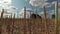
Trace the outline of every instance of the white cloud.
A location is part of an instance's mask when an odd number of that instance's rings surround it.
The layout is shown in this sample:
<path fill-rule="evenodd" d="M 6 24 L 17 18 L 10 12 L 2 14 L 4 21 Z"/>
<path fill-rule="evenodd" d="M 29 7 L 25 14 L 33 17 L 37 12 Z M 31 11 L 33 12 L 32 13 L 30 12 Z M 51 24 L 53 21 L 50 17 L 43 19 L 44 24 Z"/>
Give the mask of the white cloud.
<path fill-rule="evenodd" d="M 51 3 L 54 4 L 58 1 L 54 1 L 54 2 Z"/>
<path fill-rule="evenodd" d="M 49 1 L 47 0 L 30 0 L 30 2 L 29 3 L 33 6 L 37 6 L 44 7 L 42 6 L 50 7 L 56 3 L 56 1 L 50 3 L 45 1 Z"/>
<path fill-rule="evenodd" d="M 10 6 L 8 7 L 4 7 L 4 12 L 5 10 L 4 14 L 5 12 L 4 16 L 7 15 L 11 16 L 8 14 L 16 13 L 12 11 L 16 10 L 16 7 L 14 6 Z M 0 8 L 0 15 L 1 13 L 3 8 Z"/>
<path fill-rule="evenodd" d="M 13 0 L 1 0 L 3 1 L 0 0 L 0 5 L 3 9 L 4 8 L 8 7 L 8 5 L 11 5 L 12 1 Z"/>
<path fill-rule="evenodd" d="M 11 7 L 7 5 L 10 5 L 12 2 L 12 0 L 0 0 L 0 7 L 1 9 L 0 10 L 2 10 L 3 8 L 6 9 Z"/>
<path fill-rule="evenodd" d="M 22 8 L 22 11 L 21 9 L 20 14 L 23 13 L 24 13 L 24 8 Z M 32 9 L 28 8 L 26 8 L 26 10 L 31 10 L 32 12 Z M 28 12 L 29 11 L 27 11 L 27 12 Z"/>
<path fill-rule="evenodd" d="M 29 3 L 33 6 L 38 6 L 43 4 L 45 2 L 42 0 L 30 0 L 30 2 Z M 46 1 L 47 0 L 45 0 L 45 1 Z"/>
<path fill-rule="evenodd" d="M 56 1 L 53 2 L 45 5 L 46 7 L 50 7 L 54 5 L 55 5 Z"/>
<path fill-rule="evenodd" d="M 0 0 L 0 10 L 4 9 L 3 8 L 8 11 L 9 11 L 17 9 L 15 6 L 11 6 L 12 3 L 12 0 Z M 9 4 L 10 6 L 8 6 Z"/>
<path fill-rule="evenodd" d="M 4 13 L 3 18 L 8 18 L 6 17 L 11 18 L 11 14 L 10 13 L 8 14 L 9 13 Z M 12 14 L 12 19 L 14 15 L 15 14 Z"/>
<path fill-rule="evenodd" d="M 9 12 L 13 13 L 11 12 L 17 9 L 15 6 L 9 6 L 5 7 L 0 7 L 0 11 L 1 13 L 3 8 L 5 11 L 5 12 Z"/>
<path fill-rule="evenodd" d="M 28 12 L 33 10 L 29 8 L 26 8 L 26 17 L 29 18 L 30 14 L 30 12 Z M 22 8 L 22 9 L 19 13 L 21 18 L 24 18 L 24 8 Z"/>
<path fill-rule="evenodd" d="M 10 10 L 14 10 L 18 9 L 14 6 L 9 6 L 5 8 L 5 9 L 9 11 Z"/>
<path fill-rule="evenodd" d="M 12 2 L 12 0 L 2 0 L 4 1 L 0 1 L 0 4 L 11 4 Z"/>
<path fill-rule="evenodd" d="M 29 3 L 33 6 L 42 6 L 46 4 L 44 3 L 48 4 L 49 3 L 45 2 L 49 0 L 30 0 L 30 2 Z"/>
<path fill-rule="evenodd" d="M 11 15 L 10 13 L 14 13 L 12 11 L 18 9 L 14 6 L 11 5 L 12 4 L 12 0 L 0 0 L 0 14 L 1 14 L 3 8 L 5 10 L 4 16 L 6 16 L 6 15 Z M 8 5 L 10 5 L 9 7 Z M 12 14 L 13 15 L 13 14 Z"/>

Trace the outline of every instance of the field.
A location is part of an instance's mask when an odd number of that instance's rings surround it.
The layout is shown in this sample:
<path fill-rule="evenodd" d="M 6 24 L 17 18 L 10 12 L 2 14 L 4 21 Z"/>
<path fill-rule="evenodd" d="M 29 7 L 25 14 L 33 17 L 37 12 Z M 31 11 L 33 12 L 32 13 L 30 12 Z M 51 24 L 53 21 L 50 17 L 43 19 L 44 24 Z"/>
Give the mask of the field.
<path fill-rule="evenodd" d="M 47 19 L 47 20 L 44 20 L 44 19 L 11 19 L 11 18 L 8 19 L 8 18 L 5 18 L 5 19 L 0 19 L 0 34 L 56 34 L 56 32 L 60 34 L 60 25 L 58 25 L 58 28 L 56 28 L 57 26 L 56 25 L 57 23 L 55 23 L 54 19 Z M 60 24 L 60 22 L 59 23 Z M 56 30 L 57 29 L 57 30 Z"/>

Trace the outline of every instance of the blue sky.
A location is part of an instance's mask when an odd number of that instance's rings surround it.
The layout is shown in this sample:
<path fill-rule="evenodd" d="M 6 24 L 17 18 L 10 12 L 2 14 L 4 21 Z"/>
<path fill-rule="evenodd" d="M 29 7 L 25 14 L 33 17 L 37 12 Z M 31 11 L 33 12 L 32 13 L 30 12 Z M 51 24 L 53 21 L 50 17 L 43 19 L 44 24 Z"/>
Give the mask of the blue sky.
<path fill-rule="evenodd" d="M 38 14 L 42 13 L 43 9 L 41 6 L 42 6 L 42 4 L 38 6 L 35 6 L 29 3 L 29 2 L 33 0 L 26 0 L 28 1 L 24 0 L 10 0 L 13 2 L 8 6 L 13 6 L 17 8 L 18 9 L 12 12 L 17 12 L 17 11 L 21 12 L 21 11 L 24 7 L 25 5 L 26 7 L 31 9 L 35 12 L 37 10 L 35 10 L 37 7 Z M 50 12 L 54 12 L 55 7 L 56 6 L 52 5 L 48 7 L 46 7 L 46 12 L 48 12 L 48 16 Z M 45 2 L 49 3 L 49 5 L 57 0 L 46 0 L 48 1 L 45 0 Z M 60 9 L 60 0 L 58 0 L 59 6 Z M 42 3 L 44 2 L 39 2 Z M 2 0 L 0 0 L 0 1 L 1 1 Z M 6 1 L 7 0 L 5 0 L 5 1 Z M 34 9 L 32 9 L 32 8 L 33 8 Z"/>
<path fill-rule="evenodd" d="M 29 3 L 30 0 L 24 1 L 26 0 L 11 0 L 13 1 L 12 5 L 16 6 L 20 11 L 25 5 L 26 2 L 26 7 L 29 8 L 31 8 L 31 5 Z M 50 2 L 50 3 L 57 0 L 49 0 L 46 2 Z M 52 6 L 48 8 L 52 10 L 54 7 Z M 60 2 L 60 0 L 57 1 Z M 33 7 L 34 7 L 34 6 L 33 5 Z M 42 9 L 42 8 L 41 7 L 41 9 Z"/>
<path fill-rule="evenodd" d="M 25 3 L 27 8 L 30 8 L 33 7 L 33 8 L 36 8 L 35 6 L 33 6 L 29 3 L 30 0 L 28 0 L 26 1 L 26 0 L 11 0 L 12 1 L 12 4 L 10 5 L 14 6 L 19 9 L 18 10 L 21 10 L 25 5 Z M 52 6 L 45 9 L 51 10 L 54 9 L 54 5 L 51 6 Z M 52 3 L 53 2 L 57 0 L 47 0 L 46 2 Z M 41 11 L 42 9 L 41 7 L 38 6 L 37 8 L 39 8 L 39 10 L 38 11 Z M 57 1 L 60 3 L 60 0 Z M 60 8 L 60 5 L 59 5 L 59 8 Z M 1 2 L 2 0 L 0 0 Z M 5 1 L 7 1 L 5 0 Z M 41 10 L 40 10 L 41 9 Z"/>
<path fill-rule="evenodd" d="M 32 6 L 29 2 L 30 0 L 28 0 L 26 1 L 26 0 L 12 0 L 12 5 L 18 8 L 15 12 L 19 11 L 20 12 L 24 8 L 24 6 L 26 6 L 28 8 L 32 9 L 33 8 L 33 10 L 35 12 L 36 10 L 35 11 L 36 7 L 37 7 L 38 14 L 40 15 L 40 13 L 42 13 L 43 10 L 43 8 L 41 8 L 40 6 L 37 6 L 35 7 L 35 6 Z M 50 12 L 52 13 L 52 12 L 54 12 L 55 9 L 55 6 L 54 5 L 51 6 L 46 8 L 46 12 L 49 12 L 47 13 L 48 16 L 51 16 L 49 15 Z M 57 0 L 49 0 L 45 2 L 51 3 Z M 57 1 L 60 3 L 60 0 Z M 60 5 L 59 5 L 59 8 L 60 8 Z M 27 4 L 25 5 L 25 4 Z M 33 7 L 31 8 L 31 7 Z"/>

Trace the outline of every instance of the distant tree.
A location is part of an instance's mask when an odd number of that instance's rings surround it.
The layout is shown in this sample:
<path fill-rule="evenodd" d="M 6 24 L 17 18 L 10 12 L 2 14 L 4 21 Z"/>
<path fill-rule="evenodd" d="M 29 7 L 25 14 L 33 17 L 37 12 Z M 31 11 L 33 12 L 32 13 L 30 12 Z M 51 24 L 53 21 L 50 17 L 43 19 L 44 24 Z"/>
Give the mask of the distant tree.
<path fill-rule="evenodd" d="M 55 18 L 55 14 L 52 14 L 52 18 Z"/>
<path fill-rule="evenodd" d="M 32 14 L 31 13 L 30 18 L 40 18 L 41 20 L 41 16 L 37 14 Z"/>

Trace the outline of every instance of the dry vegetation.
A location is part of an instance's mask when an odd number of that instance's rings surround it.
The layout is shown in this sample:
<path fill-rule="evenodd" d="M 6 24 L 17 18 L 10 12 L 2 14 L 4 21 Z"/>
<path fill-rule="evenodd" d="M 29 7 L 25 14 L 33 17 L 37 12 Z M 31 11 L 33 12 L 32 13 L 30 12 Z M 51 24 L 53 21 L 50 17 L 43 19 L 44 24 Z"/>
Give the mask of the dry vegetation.
<path fill-rule="evenodd" d="M 47 23 L 45 23 L 45 20 L 43 19 L 43 20 L 42 19 L 7 19 L 7 18 L 6 19 L 0 19 L 0 25 L 1 26 L 0 29 L 2 34 L 45 34 L 45 33 L 47 34 L 48 33 L 48 34 L 55 34 L 56 33 L 55 26 L 56 25 L 54 19 L 47 19 Z M 60 27 L 58 28 L 59 30 L 58 32 L 60 31 Z M 45 25 L 45 24 L 47 24 Z M 46 32 L 48 32 L 46 33 Z M 46 27 L 45 27 L 46 26 Z"/>

